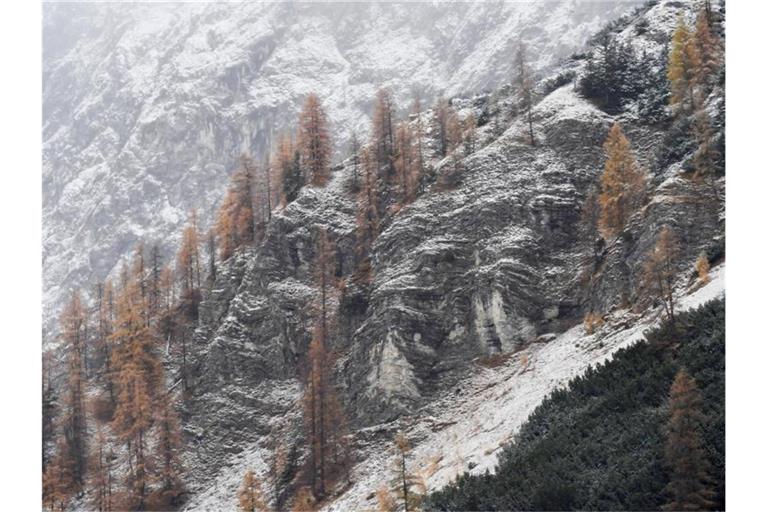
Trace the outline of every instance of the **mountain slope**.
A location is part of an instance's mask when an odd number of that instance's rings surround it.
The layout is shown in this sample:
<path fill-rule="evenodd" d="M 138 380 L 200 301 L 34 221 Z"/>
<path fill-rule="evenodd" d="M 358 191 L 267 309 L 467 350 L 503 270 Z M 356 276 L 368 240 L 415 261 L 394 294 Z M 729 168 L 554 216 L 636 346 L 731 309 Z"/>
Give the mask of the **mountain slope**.
<path fill-rule="evenodd" d="M 664 50 L 679 17 L 692 18 L 693 4 L 667 0 L 650 4 L 600 31 L 597 46 L 610 37 L 641 57 L 616 73 L 642 84 L 658 112 L 653 119 L 640 114 L 648 103 L 635 91 L 610 107 L 581 88 L 597 51 L 593 46 L 547 71 L 562 48 L 555 33 L 582 34 L 606 5 L 579 2 L 459 4 L 454 11 L 438 3 L 407 7 L 349 6 L 338 11 L 299 4 L 223 4 L 126 11 L 108 6 L 94 7 L 103 27 L 84 28 L 94 46 L 65 37 L 48 41 L 55 62 L 45 70 L 48 84 L 46 138 L 46 268 L 50 307 L 71 282 L 100 278 L 137 237 L 172 245 L 187 208 L 196 205 L 206 219 L 227 180 L 222 176 L 239 150 L 263 151 L 274 129 L 295 119 L 295 104 L 312 86 L 324 96 L 338 141 L 361 124 L 376 85 L 390 85 L 402 106 L 412 85 L 428 79 L 438 85 L 424 93 L 486 86 L 509 75 L 506 41 L 521 27 L 540 58 L 532 116 L 536 145 L 529 144 L 518 89 L 505 85 L 490 93 L 472 90 L 451 99 L 459 120 L 478 119 L 475 149 L 460 148 L 446 158 L 440 151 L 436 111 L 428 108 L 405 119 L 424 124 L 425 167 L 414 202 L 399 201 L 399 187 L 382 166 L 377 183 L 381 220 L 371 251 L 359 251 L 353 161 L 339 157 L 326 187 L 304 186 L 294 201 L 276 206 L 261 238 L 218 264 L 215 279 L 204 281 L 199 292 L 181 300 L 165 320 L 182 322 L 154 346 L 166 367 L 168 387 L 180 395 L 187 505 L 191 509 L 231 508 L 244 471 L 253 468 L 277 508 L 283 508 L 309 477 L 299 471 L 308 457 L 302 400 L 317 290 L 314 267 L 321 232 L 331 239 L 334 275 L 341 283 L 327 345 L 337 357 L 333 376 L 346 413 L 353 461 L 351 481 L 331 484 L 322 506 L 333 511 L 373 507 L 376 488 L 387 478 L 393 434 L 402 429 L 415 445 L 413 461 L 434 491 L 468 468 L 475 473 L 491 468 L 503 443 L 551 391 L 637 339 L 658 320 L 660 307 L 642 289 L 642 267 L 663 225 L 669 227 L 683 243 L 672 269 L 682 309 L 724 295 L 724 181 L 721 168 L 703 183 L 690 170 L 697 150 L 694 136 L 667 108 Z M 581 217 L 586 198 L 598 183 L 606 161 L 603 143 L 613 124 L 620 123 L 647 175 L 646 197 L 615 237 L 587 231 Z M 717 141 L 723 139 L 723 83 L 715 79 L 704 109 Z M 267 474 L 276 445 L 285 448 L 290 463 L 274 489 Z M 715 267 L 703 288 L 692 267 L 701 254 Z M 581 325 L 586 313 L 598 313 L 607 323 L 593 335 Z M 45 19 L 71 14 L 73 31 L 80 33 L 78 11 L 62 7 Z M 93 80 L 97 95 L 63 94 Z M 646 86 L 650 76 L 662 76 L 661 85 Z M 435 27 L 424 21 L 439 14 Z M 370 273 L 360 270 L 369 257 Z"/>
<path fill-rule="evenodd" d="M 441 91 L 449 95 L 499 86 L 511 73 L 511 52 L 518 38 L 524 38 L 536 58 L 535 69 L 545 69 L 581 46 L 598 27 L 631 8 L 636 2 L 516 2 L 383 4 L 262 2 L 227 4 L 44 4 L 43 106 L 43 315 L 49 339 L 62 297 L 74 286 L 85 286 L 88 278 L 104 278 L 139 239 L 159 241 L 167 255 L 178 242 L 177 234 L 193 207 L 208 222 L 238 155 L 246 150 L 261 158 L 278 132 L 292 126 L 298 106 L 308 92 L 315 90 L 323 99 L 332 120 L 337 150 L 341 153 L 352 130 L 365 132 L 375 89 L 390 86 L 402 109 L 411 101 L 412 90 L 420 90 L 426 103 Z"/>
<path fill-rule="evenodd" d="M 668 478 L 664 459 L 665 425 L 668 420 L 667 397 L 676 372 L 683 367 L 695 379 L 704 396 L 706 423 L 703 432 L 717 492 L 714 509 L 725 509 L 725 304 L 721 301 L 708 304 L 679 318 L 681 329 L 673 340 L 668 340 L 670 329 L 652 331 L 645 336 L 651 343 L 641 343 L 615 353 L 610 362 L 590 370 L 550 396 L 535 410 L 501 454 L 493 475 L 464 476 L 430 498 L 429 510 L 657 510 L 669 500 L 664 491 Z"/>
<path fill-rule="evenodd" d="M 580 324 L 550 340 L 533 344 L 498 364 L 487 365 L 480 359 L 471 362 L 472 374 L 458 382 L 452 390 L 424 408 L 396 421 L 375 425 L 357 432 L 355 446 L 361 453 L 352 477 L 354 484 L 337 500 L 328 505 L 327 511 L 366 510 L 376 507 L 375 491 L 388 480 L 395 455 L 391 444 L 394 434 L 402 430 L 414 444 L 410 458 L 414 472 L 424 474 L 429 491 L 441 489 L 465 471 L 477 476 L 494 468 L 504 447 L 549 393 L 564 386 L 588 367 L 610 360 L 613 353 L 642 341 L 646 331 L 658 325 L 659 310 L 643 318 L 620 310 L 606 322 L 605 327 L 595 334 L 587 334 Z M 229 458 L 224 470 L 194 495 L 185 510 L 209 510 L 213 508 L 234 506 L 236 491 L 246 470 L 250 468 L 265 473 L 272 455 L 265 437 Z M 693 309 L 710 301 L 724 296 L 724 267 L 713 269 L 710 284 L 679 297 L 681 310 Z"/>
<path fill-rule="evenodd" d="M 534 148 L 525 142 L 523 121 L 518 117 L 515 91 L 508 89 L 453 101 L 460 115 L 488 116 L 478 131 L 478 151 L 461 159 L 454 187 L 440 187 L 441 180 L 456 169 L 452 162 L 437 155 L 433 111 L 422 114 L 429 122 L 426 147 L 431 169 L 418 200 L 386 216 L 373 249 L 373 280 L 365 290 L 350 284 L 341 303 L 339 329 L 331 343 L 341 355 L 336 371 L 355 430 L 354 441 L 359 450 L 355 491 L 338 499 L 339 507 L 360 505 L 381 481 L 379 456 L 406 417 L 430 430 L 429 408 L 447 401 L 477 369 L 471 362 L 497 353 L 510 354 L 574 329 L 588 310 L 614 315 L 617 332 L 629 327 L 641 333 L 645 320 L 626 310 L 626 304 L 641 303 L 638 284 L 642 266 L 662 225 L 669 225 L 685 240 L 676 269 L 681 290 L 693 285 L 692 264 L 703 251 L 715 263 L 721 260 L 724 235 L 722 204 L 703 193 L 684 167 L 693 150 L 673 158 L 658 157 L 671 144 L 669 124 L 648 122 L 637 116 L 635 101 L 609 115 L 579 93 L 574 84 L 584 72 L 585 63 L 578 58 L 563 65 L 572 77 L 550 88 L 542 81 L 533 113 L 537 144 Z M 309 343 L 310 305 L 315 293 L 311 270 L 318 228 L 326 228 L 335 244 L 338 275 L 348 279 L 356 269 L 353 199 L 346 191 L 353 167 L 350 160 L 334 169 L 332 181 L 326 189 L 305 188 L 295 202 L 275 212 L 263 243 L 232 258 L 203 302 L 194 351 L 199 362 L 187 429 L 196 449 L 187 459 L 192 475 L 193 508 L 226 497 L 246 464 L 264 468 L 274 437 L 301 453 L 303 434 L 297 411 L 300 389 L 298 375 Z M 646 205 L 630 219 L 622 235 L 598 244 L 581 233 L 580 208 L 590 188 L 597 182 L 605 161 L 602 144 L 612 123 L 621 122 L 639 159 L 649 169 L 649 196 Z M 690 6 L 664 1 L 615 29 L 615 35 L 652 55 L 662 51 L 679 15 L 691 16 Z M 542 369 L 543 383 L 512 419 L 516 426 L 551 389 L 550 373 L 568 380 L 596 360 L 574 357 Z M 592 288 L 583 287 L 583 274 L 596 250 L 596 270 Z M 641 37 L 635 28 L 645 19 L 656 24 Z M 271 386 L 295 392 L 253 395 Z M 622 335 L 617 335 L 601 356 L 621 346 Z M 444 484 L 452 470 L 444 469 L 434 485 Z M 717 106 L 721 88 L 710 99 Z M 420 430 L 409 431 L 419 443 Z M 722 191 L 723 180 L 716 180 L 715 187 Z"/>

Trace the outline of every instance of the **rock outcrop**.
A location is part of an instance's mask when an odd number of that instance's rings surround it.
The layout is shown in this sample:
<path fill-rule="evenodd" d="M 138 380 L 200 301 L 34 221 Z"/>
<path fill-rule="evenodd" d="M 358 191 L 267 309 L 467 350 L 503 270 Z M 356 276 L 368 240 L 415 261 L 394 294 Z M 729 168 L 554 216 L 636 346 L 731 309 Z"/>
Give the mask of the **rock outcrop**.
<path fill-rule="evenodd" d="M 139 239 L 159 242 L 166 256 L 172 254 L 191 209 L 196 208 L 202 221 L 209 220 L 241 152 L 248 151 L 260 161 L 281 130 L 292 129 L 301 102 L 311 90 L 320 95 L 332 118 L 337 152 L 343 154 L 351 131 L 366 132 L 375 89 L 388 85 L 403 109 L 410 103 L 413 90 L 420 89 L 425 105 L 441 92 L 449 95 L 497 87 L 511 75 L 511 56 L 518 35 L 524 34 L 535 58 L 534 69 L 545 69 L 581 46 L 597 27 L 629 10 L 636 2 L 620 2 L 613 5 L 566 0 L 557 3 L 515 2 L 436 4 L 265 2 L 186 4 L 45 4 L 43 24 L 43 214 L 44 324 L 47 340 L 53 339 L 58 309 L 70 289 L 111 274 Z M 537 30 L 524 32 L 524 27 L 536 25 Z"/>
<path fill-rule="evenodd" d="M 356 270 L 354 196 L 349 193 L 350 161 L 334 169 L 331 183 L 324 189 L 306 187 L 292 204 L 276 210 L 263 241 L 229 259 L 201 305 L 201 323 L 196 334 L 195 351 L 198 362 L 188 431 L 197 441 L 192 471 L 204 478 L 217 474 L 210 461 L 226 460 L 229 447 L 266 447 L 267 431 L 295 441 L 302 438 L 297 409 L 313 297 L 312 264 L 318 230 L 327 229 L 334 243 L 337 275 L 348 282 L 332 344 L 338 354 L 337 377 L 354 424 L 358 429 L 414 414 L 452 391 L 473 368 L 472 360 L 520 351 L 533 343 L 545 344 L 580 323 L 588 310 L 609 314 L 639 302 L 638 283 L 642 265 L 662 224 L 670 225 L 680 238 L 682 251 L 677 264 L 682 284 L 692 280 L 692 263 L 703 250 L 717 261 L 724 241 L 722 204 L 712 193 L 722 193 L 722 180 L 707 187 L 693 181 L 681 162 L 659 163 L 657 148 L 664 144 L 665 128 L 645 123 L 628 109 L 620 116 L 609 115 L 578 94 L 572 81 L 543 94 L 534 111 L 536 146 L 526 144 L 524 123 L 514 115 L 516 101 L 511 89 L 454 102 L 461 115 L 487 116 L 478 133 L 478 150 L 461 159 L 457 182 L 451 188 L 441 185 L 441 175 L 455 171 L 454 163 L 434 156 L 434 133 L 426 134 L 430 169 L 418 200 L 386 216 L 372 252 L 372 282 L 362 289 L 349 280 Z M 594 241 L 583 236 L 580 210 L 589 189 L 597 183 L 605 160 L 602 145 L 613 122 L 620 122 L 648 174 L 649 198 L 616 239 Z M 672 31 L 669 23 L 634 41 L 650 52 L 662 50 L 658 30 Z M 675 20 L 669 13 L 687 9 L 673 1 L 652 7 L 644 16 Z M 579 75 L 581 63 L 571 61 L 564 66 Z M 209 419 L 210 404 L 216 404 L 216 420 Z M 271 390 L 252 401 L 254 390 Z M 584 272 L 592 276 L 591 286 L 585 286 Z M 628 37 L 631 25 L 618 35 Z M 718 90 L 708 100 L 717 103 Z M 221 448 L 219 436 L 229 439 Z"/>

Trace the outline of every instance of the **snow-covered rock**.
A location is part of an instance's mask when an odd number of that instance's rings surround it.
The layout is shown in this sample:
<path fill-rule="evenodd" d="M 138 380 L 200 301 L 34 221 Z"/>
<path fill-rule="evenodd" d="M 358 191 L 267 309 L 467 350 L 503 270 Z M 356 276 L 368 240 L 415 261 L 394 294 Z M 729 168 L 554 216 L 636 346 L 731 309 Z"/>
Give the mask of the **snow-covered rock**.
<path fill-rule="evenodd" d="M 394 3 L 318 3 L 286 2 L 109 4 L 44 4 L 43 85 L 43 316 L 49 340 L 62 299 L 73 286 L 85 287 L 114 271 L 118 262 L 140 238 L 160 242 L 167 257 L 171 255 L 190 210 L 196 208 L 201 219 L 208 223 L 227 183 L 227 174 L 243 150 L 261 157 L 281 130 L 291 127 L 303 97 L 315 90 L 327 106 L 339 155 L 351 131 L 366 132 L 375 89 L 390 86 L 403 112 L 414 90 L 420 90 L 426 103 L 440 92 L 450 95 L 495 87 L 510 79 L 513 49 L 519 39 L 528 43 L 535 69 L 545 69 L 579 48 L 596 29 L 640 2 L 562 2 Z"/>

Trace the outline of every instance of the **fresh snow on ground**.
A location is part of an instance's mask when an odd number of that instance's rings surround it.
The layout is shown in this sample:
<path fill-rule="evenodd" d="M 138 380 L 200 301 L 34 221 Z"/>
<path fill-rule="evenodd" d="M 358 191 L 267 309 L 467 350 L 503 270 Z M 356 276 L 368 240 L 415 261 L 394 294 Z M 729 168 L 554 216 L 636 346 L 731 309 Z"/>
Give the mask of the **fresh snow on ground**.
<path fill-rule="evenodd" d="M 409 458 L 412 470 L 423 474 L 430 492 L 441 488 L 467 469 L 474 474 L 494 470 L 500 450 L 547 395 L 587 369 L 610 358 L 615 351 L 643 339 L 644 332 L 658 324 L 661 315 L 658 309 L 641 316 L 622 309 L 612 313 L 602 328 L 592 335 L 586 334 L 582 324 L 554 337 L 542 336 L 547 342 L 534 343 L 492 369 L 477 363 L 476 370 L 463 382 L 415 415 L 357 431 L 355 444 L 361 448 L 360 463 L 353 468 L 352 486 L 340 497 L 326 505 L 323 510 L 338 512 L 376 509 L 375 491 L 390 481 L 394 459 L 389 435 L 402 429 L 414 446 Z M 222 472 L 206 489 L 196 494 L 184 510 L 232 510 L 237 506 L 236 494 L 246 469 L 264 475 L 270 455 L 261 445 L 254 445 L 232 458 L 230 470 Z M 711 270 L 709 284 L 691 286 L 679 294 L 677 304 L 679 311 L 690 309 L 725 295 L 725 263 Z M 264 477 L 266 494 L 270 491 Z"/>

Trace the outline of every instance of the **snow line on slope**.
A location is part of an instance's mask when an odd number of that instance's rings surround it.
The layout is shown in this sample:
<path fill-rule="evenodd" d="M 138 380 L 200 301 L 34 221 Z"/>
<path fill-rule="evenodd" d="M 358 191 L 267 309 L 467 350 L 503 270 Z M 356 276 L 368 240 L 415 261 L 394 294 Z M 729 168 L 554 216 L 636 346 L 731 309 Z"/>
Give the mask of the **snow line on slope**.
<path fill-rule="evenodd" d="M 492 369 L 477 364 L 477 371 L 457 386 L 452 393 L 446 393 L 415 416 L 360 430 L 356 433 L 359 438 L 371 436 L 374 440 L 366 447 L 363 460 L 353 468 L 352 485 L 343 495 L 321 509 L 330 512 L 376 509 L 375 491 L 390 482 L 394 458 L 388 435 L 377 435 L 402 429 L 412 442 L 413 450 L 409 458 L 413 471 L 424 475 L 429 491 L 436 491 L 468 469 L 472 475 L 494 470 L 498 453 L 546 396 L 592 366 L 607 361 L 616 351 L 644 338 L 644 332 L 658 324 L 660 317 L 658 309 L 642 317 L 623 310 L 611 315 L 602 329 L 591 335 L 586 334 L 582 325 L 577 325 L 545 343 L 535 343 L 513 355 L 503 364 Z M 252 469 L 259 475 L 265 477 L 271 453 L 256 443 L 230 460 L 230 470 L 222 472 L 190 501 L 184 510 L 226 511 L 237 508 L 237 491 L 247 470 Z M 678 299 L 678 306 L 681 311 L 693 308 L 725 295 L 725 263 L 711 270 L 709 283 L 688 293 L 683 290 Z M 271 495 L 268 479 L 262 477 L 264 493 Z"/>
<path fill-rule="evenodd" d="M 625 311 L 612 316 L 601 331 L 591 335 L 586 334 L 582 325 L 575 326 L 547 343 L 535 343 L 513 356 L 502 366 L 495 368 L 480 367 L 479 372 L 466 380 L 454 394 L 445 396 L 429 407 L 433 414 L 420 416 L 409 426 L 404 426 L 405 435 L 412 439 L 424 438 L 414 445 L 410 458 L 412 470 L 424 475 L 429 491 L 440 489 L 466 470 L 473 474 L 494 471 L 498 453 L 546 396 L 592 366 L 606 361 L 616 351 L 644 338 L 643 333 L 659 323 L 658 311 L 639 318 Z M 366 510 L 376 508 L 375 491 L 390 480 L 394 454 L 388 445 L 380 443 L 369 450 L 369 456 L 354 469 L 352 488 L 334 502 L 327 505 L 323 510 L 332 511 Z M 678 299 L 679 310 L 691 309 L 725 295 L 725 264 L 712 269 L 709 283 Z"/>

